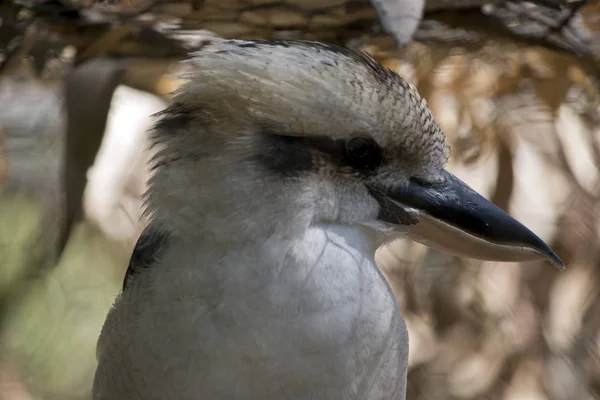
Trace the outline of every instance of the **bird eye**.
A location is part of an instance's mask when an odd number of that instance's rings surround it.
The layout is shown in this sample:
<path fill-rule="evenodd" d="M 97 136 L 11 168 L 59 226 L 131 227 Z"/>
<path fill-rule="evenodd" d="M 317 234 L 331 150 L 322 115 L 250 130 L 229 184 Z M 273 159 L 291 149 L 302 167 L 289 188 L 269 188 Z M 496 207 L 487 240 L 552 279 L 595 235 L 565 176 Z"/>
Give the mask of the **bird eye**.
<path fill-rule="evenodd" d="M 380 166 L 382 162 L 382 154 L 381 149 L 377 143 L 372 138 L 362 137 L 353 137 L 346 144 L 346 151 L 349 163 L 353 168 L 361 170 L 373 170 Z"/>

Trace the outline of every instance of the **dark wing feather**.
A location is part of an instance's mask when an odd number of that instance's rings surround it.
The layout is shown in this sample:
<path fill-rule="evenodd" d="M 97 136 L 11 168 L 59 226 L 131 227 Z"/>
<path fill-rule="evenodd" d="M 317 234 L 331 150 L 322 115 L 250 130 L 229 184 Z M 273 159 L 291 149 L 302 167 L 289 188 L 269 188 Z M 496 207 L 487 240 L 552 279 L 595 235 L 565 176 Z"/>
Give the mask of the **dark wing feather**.
<path fill-rule="evenodd" d="M 150 225 L 144 229 L 135 246 L 124 278 L 123 289 L 124 290 L 131 285 L 135 276 L 142 273 L 153 265 L 168 245 L 170 234 L 167 232 Z"/>

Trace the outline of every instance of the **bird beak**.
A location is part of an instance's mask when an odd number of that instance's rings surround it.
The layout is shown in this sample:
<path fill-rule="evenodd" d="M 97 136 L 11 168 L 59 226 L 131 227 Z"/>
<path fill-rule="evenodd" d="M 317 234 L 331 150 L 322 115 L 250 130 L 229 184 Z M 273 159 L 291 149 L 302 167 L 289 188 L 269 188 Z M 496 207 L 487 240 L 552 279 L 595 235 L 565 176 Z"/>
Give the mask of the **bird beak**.
<path fill-rule="evenodd" d="M 390 186 L 366 185 L 371 193 L 380 204 L 381 208 L 379 219 L 395 225 L 408 225 L 408 236 L 414 240 L 431 247 L 451 254 L 484 260 L 501 261 L 532 261 L 546 258 L 553 265 L 560 270 L 565 270 L 564 264 L 554 251 L 541 239 L 526 227 L 476 192 L 451 173 L 444 170 L 441 181 L 431 184 L 412 181 Z"/>

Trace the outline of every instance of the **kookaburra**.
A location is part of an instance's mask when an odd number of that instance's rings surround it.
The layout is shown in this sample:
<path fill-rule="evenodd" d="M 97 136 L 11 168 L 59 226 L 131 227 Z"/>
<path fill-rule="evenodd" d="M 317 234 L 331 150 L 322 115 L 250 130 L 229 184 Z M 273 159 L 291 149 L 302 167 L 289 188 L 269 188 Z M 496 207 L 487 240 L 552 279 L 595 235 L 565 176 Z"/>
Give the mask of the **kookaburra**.
<path fill-rule="evenodd" d="M 540 238 L 444 169 L 449 153 L 444 134 L 414 87 L 361 52 L 316 42 L 218 40 L 186 61 L 183 85 L 151 132 L 156 152 L 146 200 L 150 221 L 134 249 L 122 291 L 108 315 L 97 346 L 98 364 L 93 391 L 94 400 L 343 400 L 397 400 L 405 398 L 409 341 L 407 330 L 390 289 L 373 260 L 376 248 L 402 235 L 450 253 L 482 259 L 525 261 L 545 258 L 562 270 L 562 261 Z"/>

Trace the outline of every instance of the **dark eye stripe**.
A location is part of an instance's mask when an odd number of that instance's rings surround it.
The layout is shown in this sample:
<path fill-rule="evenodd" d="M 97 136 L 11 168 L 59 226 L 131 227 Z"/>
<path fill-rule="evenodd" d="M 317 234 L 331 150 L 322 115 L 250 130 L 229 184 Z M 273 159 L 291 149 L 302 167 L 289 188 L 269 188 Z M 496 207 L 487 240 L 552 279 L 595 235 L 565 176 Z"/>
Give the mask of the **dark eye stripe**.
<path fill-rule="evenodd" d="M 297 137 L 289 136 L 268 132 L 263 132 L 258 135 L 257 147 L 255 151 L 255 156 L 261 164 L 277 174 L 289 177 L 297 176 L 313 168 L 314 162 L 310 149 Z"/>
<path fill-rule="evenodd" d="M 368 137 L 355 137 L 348 140 L 342 139 L 336 139 L 326 136 L 314 136 L 310 137 L 289 135 L 266 130 L 260 133 L 255 154 L 258 160 L 264 165 L 271 170 L 285 176 L 296 176 L 315 167 L 314 158 L 321 154 L 326 156 L 332 164 L 340 166 L 349 166 L 362 173 L 369 173 L 381 165 L 383 158 L 381 149 L 373 139 Z"/>

